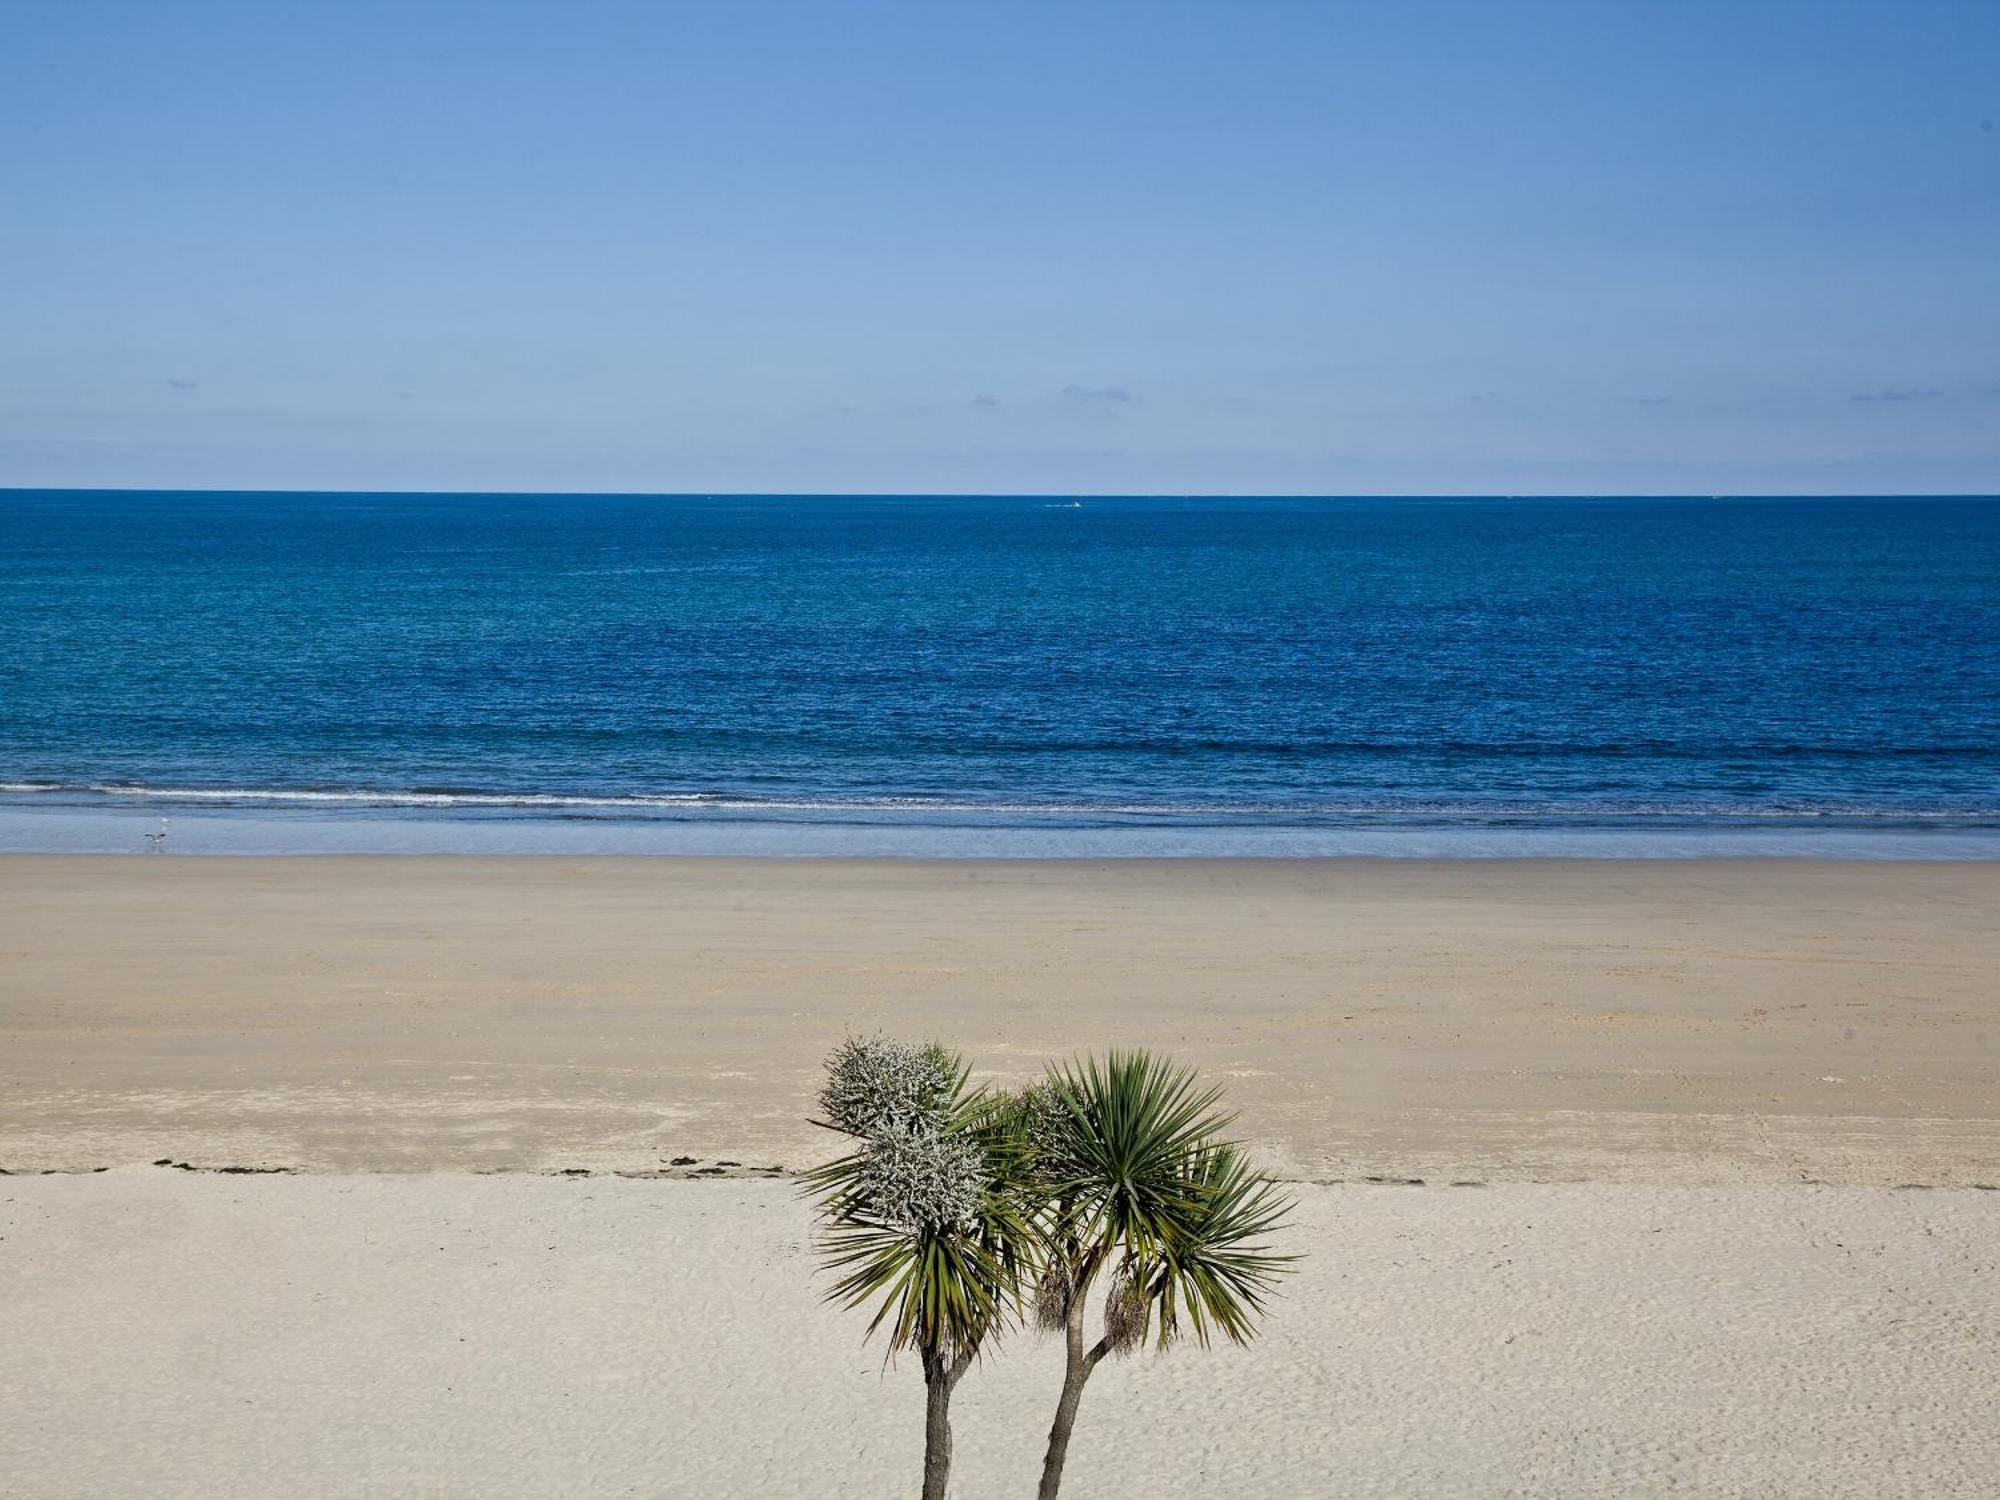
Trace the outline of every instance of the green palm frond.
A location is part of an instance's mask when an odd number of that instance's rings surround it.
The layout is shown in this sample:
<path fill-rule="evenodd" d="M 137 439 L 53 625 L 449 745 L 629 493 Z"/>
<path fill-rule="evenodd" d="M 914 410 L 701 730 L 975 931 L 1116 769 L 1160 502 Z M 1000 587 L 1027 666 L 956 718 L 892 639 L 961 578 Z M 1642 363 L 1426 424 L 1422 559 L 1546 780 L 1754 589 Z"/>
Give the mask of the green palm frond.
<path fill-rule="evenodd" d="M 885 1328 L 891 1348 L 933 1349 L 948 1355 L 977 1350 L 1009 1317 L 1014 1276 L 1006 1239 L 998 1236 L 919 1232 L 849 1220 L 828 1230 L 822 1241 L 827 1266 L 837 1277 L 826 1297 L 848 1308 L 876 1304 L 866 1332 L 870 1336 Z"/>
<path fill-rule="evenodd" d="M 1016 1114 L 1028 1122 L 1031 1179 L 1039 1186 L 1035 1207 L 1045 1263 L 1044 1282 L 1065 1297 L 1045 1297 L 1040 1321 L 1053 1326 L 1055 1303 L 1088 1288 L 1105 1267 L 1115 1268 L 1117 1291 L 1126 1299 L 1106 1325 L 1110 1348 L 1130 1347 L 1135 1313 L 1163 1346 L 1186 1332 L 1205 1345 L 1218 1336 L 1242 1343 L 1252 1336 L 1267 1294 L 1296 1257 L 1277 1253 L 1267 1243 L 1293 1205 L 1271 1179 L 1252 1168 L 1238 1147 L 1220 1139 L 1235 1117 L 1219 1107 L 1220 1090 L 1200 1086 L 1193 1071 L 1143 1051 L 1116 1051 L 1052 1069 L 1045 1083 L 1021 1097 Z"/>
<path fill-rule="evenodd" d="M 1021 1159 L 1008 1110 L 986 1090 L 967 1090 L 965 1066 L 952 1056 L 953 1095 L 932 1119 L 891 1123 L 857 1150 L 803 1175 L 802 1189 L 817 1200 L 823 1266 L 835 1276 L 825 1298 L 845 1307 L 874 1307 L 867 1334 L 885 1330 L 890 1348 L 929 1350 L 951 1357 L 976 1353 L 1013 1318 L 1025 1270 L 1033 1261 L 1032 1238 L 1014 1179 Z M 910 1213 L 907 1200 L 890 1200 L 881 1189 L 883 1153 L 915 1144 L 936 1152 L 955 1169 L 974 1173 L 977 1185 L 942 1218 Z"/>
<path fill-rule="evenodd" d="M 1252 1168 L 1236 1145 L 1218 1142 L 1202 1146 L 1186 1166 L 1195 1207 L 1164 1239 L 1160 1251 L 1143 1270 L 1150 1300 L 1158 1312 L 1158 1343 L 1163 1348 L 1181 1333 L 1183 1317 L 1199 1343 L 1207 1347 L 1214 1333 L 1240 1344 L 1250 1341 L 1267 1295 L 1299 1257 L 1273 1251 L 1267 1241 L 1290 1214 L 1295 1201 L 1270 1178 Z"/>
<path fill-rule="evenodd" d="M 1118 1246 L 1130 1257 L 1150 1260 L 1196 1205 L 1185 1164 L 1234 1117 L 1217 1109 L 1220 1090 L 1199 1087 L 1192 1071 L 1143 1051 L 1112 1052 L 1101 1061 L 1094 1057 L 1052 1070 L 1048 1086 L 1059 1111 L 1036 1167 L 1050 1201 L 1059 1205 L 1057 1235 L 1074 1245 L 1078 1254 L 1099 1260 Z"/>

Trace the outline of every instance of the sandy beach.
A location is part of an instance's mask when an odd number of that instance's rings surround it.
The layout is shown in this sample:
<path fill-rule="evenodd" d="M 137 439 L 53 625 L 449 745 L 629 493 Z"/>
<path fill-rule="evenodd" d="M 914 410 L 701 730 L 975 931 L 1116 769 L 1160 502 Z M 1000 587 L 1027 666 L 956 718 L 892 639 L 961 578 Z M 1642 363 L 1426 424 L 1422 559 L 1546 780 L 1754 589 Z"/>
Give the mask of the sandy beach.
<path fill-rule="evenodd" d="M 2000 1174 L 2000 863 L 1231 861 L 865 862 L 683 860 L 25 858 L 0 858 L 0 1168 L 81 1170 L 161 1159 L 321 1171 L 658 1170 L 680 1157 L 794 1167 L 827 1151 L 806 1117 L 820 1059 L 847 1031 L 947 1038 L 992 1077 L 1015 1080 L 1074 1050 L 1123 1044 L 1167 1049 L 1226 1084 L 1245 1138 L 1287 1178 L 1974 1185 Z"/>
<path fill-rule="evenodd" d="M 910 1360 L 885 1374 L 856 1317 L 815 1302 L 805 1210 L 788 1182 L 675 1183 L 512 1176 L 226 1177 L 144 1168 L 0 1181 L 0 1394 L 0 1489 L 11 1495 L 266 1500 L 271 1496 L 875 1496 L 914 1493 L 922 1386 Z M 1296 1238 L 1311 1252 L 1256 1347 L 1138 1357 L 1106 1366 L 1088 1392 L 1064 1494 L 1228 1497 L 1757 1496 L 1991 1496 L 2000 1462 L 1991 1406 L 2000 1366 L 2000 1194 L 1803 1187 L 1711 1189 L 1519 1184 L 1476 1189 L 1347 1186 L 1304 1189 Z M 1021 1334 L 965 1379 L 958 1398 L 956 1495 L 1029 1495 L 1061 1368 L 1058 1347 Z"/>
<path fill-rule="evenodd" d="M 997 1080 L 1078 1049 L 1137 1042 L 1170 1050 L 1224 1083 L 1258 1157 L 1294 1182 L 1301 1267 L 1254 1349 L 1149 1356 L 1110 1366 L 1089 1391 L 1065 1494 L 1990 1496 L 2000 1476 L 1990 1405 L 2000 1367 L 1999 865 L 1799 862 L 902 862 L 18 857 L 0 861 L 0 1322 L 0 1492 L 30 1496 L 883 1495 L 914 1491 L 922 1388 L 910 1361 L 886 1373 L 858 1318 L 818 1304 L 808 1211 L 784 1169 L 827 1156 L 832 1139 L 805 1123 L 820 1058 L 844 1031 L 947 1037 Z M 1052 1405 L 1060 1353 L 1023 1333 L 966 1381 L 957 1404 L 959 1497 L 1027 1493 Z"/>

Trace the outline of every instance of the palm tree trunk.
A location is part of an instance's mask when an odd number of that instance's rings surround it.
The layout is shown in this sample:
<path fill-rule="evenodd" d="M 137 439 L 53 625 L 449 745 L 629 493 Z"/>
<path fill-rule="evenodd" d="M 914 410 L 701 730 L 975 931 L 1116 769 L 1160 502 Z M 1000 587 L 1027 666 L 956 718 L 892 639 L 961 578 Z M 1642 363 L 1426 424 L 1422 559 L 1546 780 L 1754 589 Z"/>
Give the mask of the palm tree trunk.
<path fill-rule="evenodd" d="M 949 1407 L 953 1389 L 970 1362 L 970 1354 L 962 1354 L 950 1362 L 938 1351 L 924 1350 L 922 1358 L 926 1387 L 926 1426 L 922 1500 L 945 1500 L 952 1458 L 952 1434 L 949 1417 Z"/>
<path fill-rule="evenodd" d="M 1081 1288 L 1075 1295 L 1065 1319 L 1066 1362 L 1064 1383 L 1049 1438 L 1037 1500 L 1057 1500 L 1069 1444 L 1084 1387 L 1090 1375 L 1109 1350 L 1109 1340 L 1101 1340 L 1086 1354 L 1083 1341 L 1083 1325 L 1086 1296 Z"/>

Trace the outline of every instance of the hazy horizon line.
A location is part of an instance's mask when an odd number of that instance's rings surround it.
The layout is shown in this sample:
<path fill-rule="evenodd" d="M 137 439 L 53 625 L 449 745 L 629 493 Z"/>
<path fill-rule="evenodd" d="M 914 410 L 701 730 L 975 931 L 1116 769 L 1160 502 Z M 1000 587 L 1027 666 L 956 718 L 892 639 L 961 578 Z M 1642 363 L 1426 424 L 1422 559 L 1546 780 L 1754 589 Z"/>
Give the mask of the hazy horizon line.
<path fill-rule="evenodd" d="M 513 498 L 542 497 L 628 499 L 850 499 L 1233 500 L 1300 499 L 1351 500 L 1902 500 L 2000 500 L 2000 491 L 1970 490 L 1936 491 L 1635 491 L 1631 492 L 1442 490 L 1436 491 L 1157 491 L 1037 490 L 953 491 L 906 489 L 755 490 L 644 490 L 441 488 L 355 488 L 273 486 L 89 486 L 0 484 L 0 496 L 27 494 L 102 495 L 186 494 L 197 495 L 370 496 L 460 496 L 470 498 Z"/>

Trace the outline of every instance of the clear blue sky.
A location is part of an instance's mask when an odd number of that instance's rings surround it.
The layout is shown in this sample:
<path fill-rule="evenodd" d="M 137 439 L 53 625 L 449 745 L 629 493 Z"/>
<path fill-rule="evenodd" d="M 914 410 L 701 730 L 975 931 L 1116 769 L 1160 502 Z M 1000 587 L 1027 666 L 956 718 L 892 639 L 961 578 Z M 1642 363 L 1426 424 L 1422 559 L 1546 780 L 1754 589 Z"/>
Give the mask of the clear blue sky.
<path fill-rule="evenodd" d="M 2000 490 L 2000 3 L 1692 3 L 1113 3 L 1109 0 L 733 3 L 0 0 L 0 485 L 997 492 L 1828 492 Z"/>

